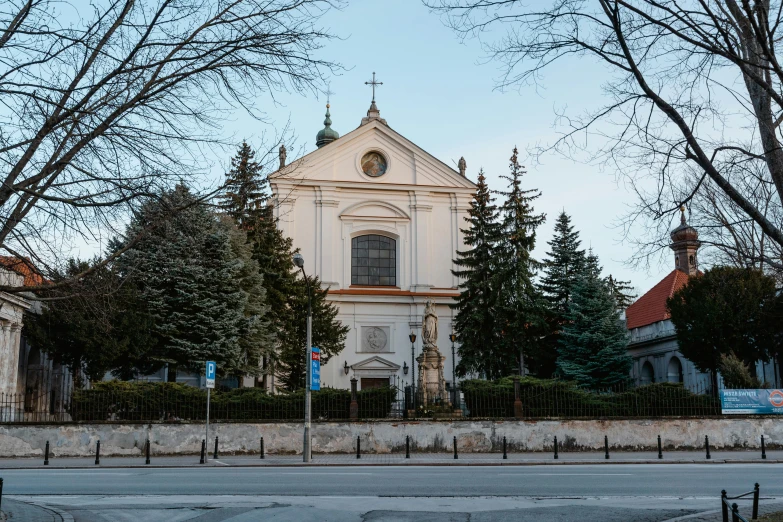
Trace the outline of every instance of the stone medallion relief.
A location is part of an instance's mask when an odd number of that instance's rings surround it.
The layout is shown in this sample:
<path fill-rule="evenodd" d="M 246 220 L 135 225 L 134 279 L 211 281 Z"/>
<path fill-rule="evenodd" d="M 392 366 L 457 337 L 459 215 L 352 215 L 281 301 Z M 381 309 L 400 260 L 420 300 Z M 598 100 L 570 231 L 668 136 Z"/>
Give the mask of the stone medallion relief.
<path fill-rule="evenodd" d="M 363 326 L 361 329 L 361 350 L 364 352 L 389 352 L 389 326 Z"/>

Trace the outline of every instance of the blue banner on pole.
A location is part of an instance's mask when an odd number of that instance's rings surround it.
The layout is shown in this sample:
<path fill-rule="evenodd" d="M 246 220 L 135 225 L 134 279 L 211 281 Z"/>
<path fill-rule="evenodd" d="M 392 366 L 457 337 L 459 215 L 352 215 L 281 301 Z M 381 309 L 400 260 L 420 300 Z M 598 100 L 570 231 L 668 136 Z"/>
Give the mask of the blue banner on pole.
<path fill-rule="evenodd" d="M 320 391 L 320 349 L 316 347 L 312 347 L 311 352 L 311 391 Z"/>
<path fill-rule="evenodd" d="M 725 389 L 721 391 L 721 405 L 723 414 L 783 414 L 783 390 L 777 389 Z"/>

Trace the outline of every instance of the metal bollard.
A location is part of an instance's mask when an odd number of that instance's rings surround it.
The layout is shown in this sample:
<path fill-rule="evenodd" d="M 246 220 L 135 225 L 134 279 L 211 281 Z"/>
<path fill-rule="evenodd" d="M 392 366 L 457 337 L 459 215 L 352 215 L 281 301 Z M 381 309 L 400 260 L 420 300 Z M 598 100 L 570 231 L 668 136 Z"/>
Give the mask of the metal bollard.
<path fill-rule="evenodd" d="M 761 437 L 761 459 L 766 459 L 765 443 L 765 439 L 763 434 Z"/>
<path fill-rule="evenodd" d="M 760 491 L 759 483 L 755 483 L 754 488 L 753 496 L 752 515 L 752 520 L 757 520 L 758 518 L 759 497 Z"/>
<path fill-rule="evenodd" d="M 206 460 L 205 458 L 206 456 L 206 443 L 205 439 L 202 439 L 201 451 L 200 456 L 200 464 L 205 464 Z"/>
<path fill-rule="evenodd" d="M 260 439 L 260 459 L 264 459 L 265 458 L 264 445 L 264 439 L 262 436 Z"/>
<path fill-rule="evenodd" d="M 406 453 L 405 458 L 408 459 L 410 458 L 410 440 L 409 436 L 406 435 Z"/>
<path fill-rule="evenodd" d="M 507 441 L 505 435 L 503 438 L 503 459 L 507 459 Z"/>
<path fill-rule="evenodd" d="M 49 454 L 50 446 L 49 441 L 46 441 L 45 452 L 44 465 L 49 465 Z"/>
<path fill-rule="evenodd" d="M 661 437 L 659 434 L 657 439 L 658 445 L 658 459 L 663 459 L 662 450 L 662 444 Z"/>
<path fill-rule="evenodd" d="M 608 436 L 605 435 L 605 459 L 607 459 L 608 460 L 610 458 L 609 453 Z"/>
<path fill-rule="evenodd" d="M 457 446 L 457 439 L 455 435 L 453 438 L 454 455 L 454 459 L 458 459 Z"/>
<path fill-rule="evenodd" d="M 150 442 L 149 437 L 146 442 L 146 459 L 145 464 L 149 465 L 150 463 Z"/>
<path fill-rule="evenodd" d="M 556 435 L 554 438 L 554 459 L 556 460 L 559 458 L 558 453 L 558 441 Z"/>
<path fill-rule="evenodd" d="M 740 522 L 738 508 L 738 504 L 733 502 L 731 511 L 732 515 L 732 522 Z"/>
<path fill-rule="evenodd" d="M 721 490 L 721 506 L 722 518 L 722 522 L 729 522 L 729 517 L 728 506 L 726 502 L 727 494 L 726 490 Z"/>
<path fill-rule="evenodd" d="M 100 463 L 100 440 L 97 441 L 96 450 L 95 465 L 99 465 Z"/>
<path fill-rule="evenodd" d="M 360 436 L 357 436 L 356 456 L 357 460 L 361 458 L 360 449 Z"/>
<path fill-rule="evenodd" d="M 213 455 L 213 459 L 217 460 L 218 458 L 218 448 L 219 440 L 217 436 L 215 438 L 214 451 Z"/>
<path fill-rule="evenodd" d="M 705 435 L 705 441 L 706 455 L 706 459 L 711 459 L 710 449 L 709 444 L 709 440 L 708 436 Z"/>

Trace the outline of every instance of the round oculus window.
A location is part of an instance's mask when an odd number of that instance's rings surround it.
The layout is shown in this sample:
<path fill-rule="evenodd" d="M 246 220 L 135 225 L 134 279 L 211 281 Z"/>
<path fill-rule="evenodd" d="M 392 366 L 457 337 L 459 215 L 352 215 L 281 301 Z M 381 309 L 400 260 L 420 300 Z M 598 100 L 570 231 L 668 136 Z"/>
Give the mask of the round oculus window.
<path fill-rule="evenodd" d="M 374 151 L 365 153 L 361 160 L 361 167 L 363 172 L 370 177 L 379 177 L 386 173 L 388 165 L 385 157 L 380 152 Z"/>

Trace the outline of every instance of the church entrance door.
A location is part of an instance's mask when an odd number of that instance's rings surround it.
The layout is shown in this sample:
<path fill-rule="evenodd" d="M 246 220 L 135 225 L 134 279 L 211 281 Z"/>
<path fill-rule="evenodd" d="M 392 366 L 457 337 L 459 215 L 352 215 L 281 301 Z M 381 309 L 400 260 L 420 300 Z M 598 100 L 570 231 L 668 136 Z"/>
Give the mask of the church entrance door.
<path fill-rule="evenodd" d="M 389 378 L 361 378 L 361 389 L 363 390 L 375 388 L 389 387 Z"/>

